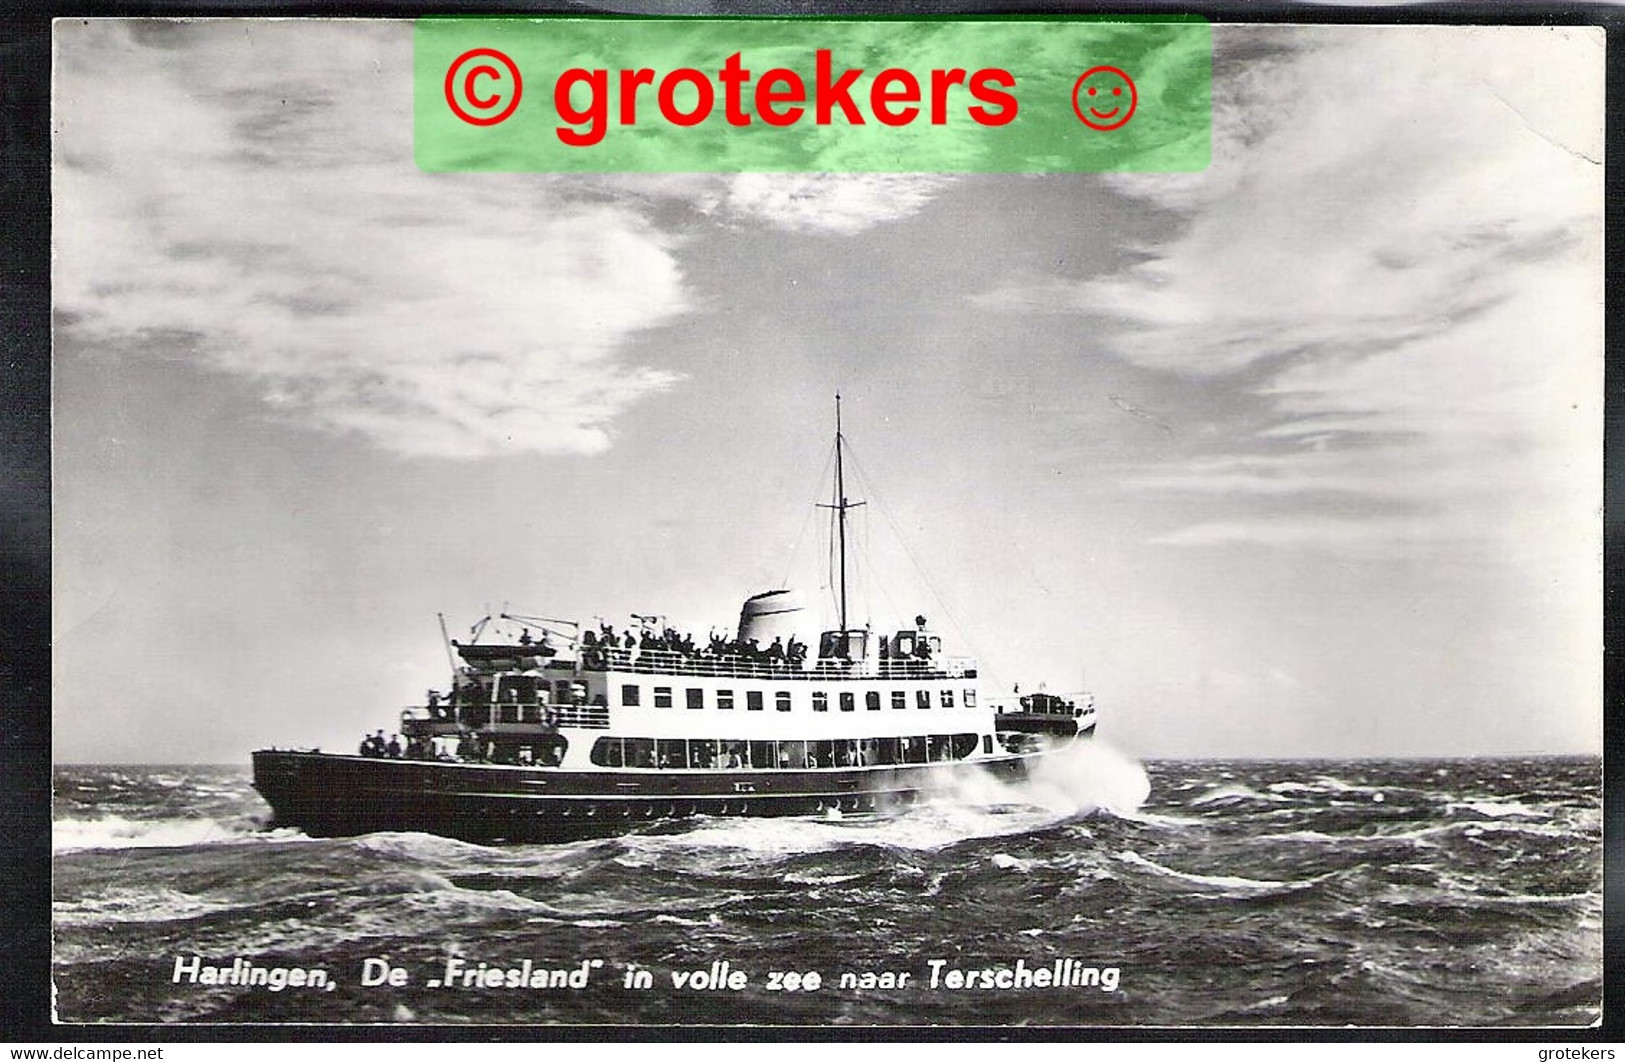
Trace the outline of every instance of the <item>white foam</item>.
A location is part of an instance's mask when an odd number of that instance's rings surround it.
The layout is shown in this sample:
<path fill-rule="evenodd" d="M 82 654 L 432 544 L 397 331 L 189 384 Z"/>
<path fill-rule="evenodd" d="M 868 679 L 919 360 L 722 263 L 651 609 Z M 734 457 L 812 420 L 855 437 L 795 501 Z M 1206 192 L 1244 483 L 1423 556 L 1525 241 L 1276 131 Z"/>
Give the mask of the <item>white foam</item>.
<path fill-rule="evenodd" d="M 459 862 L 471 856 L 482 859 L 492 853 L 492 849 L 440 835 L 408 831 L 384 831 L 356 837 L 353 842 L 357 847 L 387 855 L 441 862 Z"/>
<path fill-rule="evenodd" d="M 1267 841 L 1304 842 L 1322 844 L 1349 841 L 1373 840 L 1380 841 L 1390 839 L 1379 835 L 1356 835 L 1334 836 L 1320 831 L 1310 830 L 1296 830 L 1277 834 L 1261 834 L 1257 840 Z"/>
<path fill-rule="evenodd" d="M 287 829 L 264 831 L 245 823 L 229 823 L 205 817 L 137 819 L 111 814 L 92 819 L 60 818 L 52 823 L 52 851 L 61 852 L 80 850 L 155 847 L 182 847 L 211 844 L 303 840 L 308 838 L 296 830 Z"/>
<path fill-rule="evenodd" d="M 1201 805 L 1230 799 L 1243 800 L 1252 800 L 1268 802 L 1285 802 L 1287 798 L 1274 793 L 1262 793 L 1240 784 L 1229 784 L 1215 787 L 1191 800 L 1191 805 Z"/>
<path fill-rule="evenodd" d="M 166 887 L 132 887 L 111 886 L 78 900 L 57 902 L 53 906 L 53 921 L 60 925 L 96 925 L 109 922 L 130 923 L 151 923 L 182 920 L 229 908 L 231 903 L 207 899 Z"/>
<path fill-rule="evenodd" d="M 1194 874 L 1167 867 L 1146 858 L 1131 850 L 1126 850 L 1116 855 L 1119 860 L 1161 875 L 1172 877 L 1205 886 L 1228 890 L 1238 890 L 1256 893 L 1277 890 L 1294 890 L 1308 887 L 1319 881 L 1320 877 L 1296 881 L 1286 881 L 1244 878 L 1235 876 Z"/>
<path fill-rule="evenodd" d="M 1514 801 L 1501 801 L 1483 800 L 1481 801 L 1466 801 L 1450 803 L 1447 807 L 1448 811 L 1467 810 L 1483 816 L 1493 818 L 1518 817 L 1536 819 L 1544 819 L 1548 817 L 1545 813 Z"/>
<path fill-rule="evenodd" d="M 847 813 L 840 817 L 732 818 L 702 819 L 691 829 L 676 834 L 635 835 L 627 840 L 630 851 L 616 861 L 638 866 L 657 851 L 661 860 L 682 852 L 743 851 L 768 858 L 825 851 L 862 843 L 907 850 L 934 850 L 972 838 L 1019 835 L 1049 826 L 1085 812 L 1100 810 L 1132 817 L 1149 794 L 1150 783 L 1141 764 L 1096 739 L 1036 758 L 1027 779 L 1006 782 L 971 766 L 938 776 L 922 801 L 894 814 L 871 815 Z"/>
<path fill-rule="evenodd" d="M 1150 781 L 1141 763 L 1099 739 L 1077 742 L 1055 753 L 1042 757 L 1035 762 L 1026 781 L 1016 787 L 1036 802 L 1053 809 L 1073 814 L 1100 809 L 1121 816 L 1137 812 L 1150 796 Z"/>
<path fill-rule="evenodd" d="M 1034 865 L 1033 860 L 1026 860 L 1001 852 L 991 856 L 990 861 L 992 865 L 1000 869 L 1028 872 Z"/>

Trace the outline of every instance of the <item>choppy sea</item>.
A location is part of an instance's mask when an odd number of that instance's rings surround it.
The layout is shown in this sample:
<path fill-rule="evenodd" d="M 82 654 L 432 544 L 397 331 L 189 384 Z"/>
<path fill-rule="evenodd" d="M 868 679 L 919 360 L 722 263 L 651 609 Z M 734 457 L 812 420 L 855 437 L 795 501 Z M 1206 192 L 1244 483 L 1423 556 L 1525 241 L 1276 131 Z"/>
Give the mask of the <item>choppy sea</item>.
<path fill-rule="evenodd" d="M 55 771 L 53 962 L 58 1019 L 73 1022 L 1208 1026 L 1584 1026 L 1600 1018 L 1602 949 L 1601 763 L 1594 759 L 1134 762 L 1097 743 L 1019 787 L 969 783 L 887 819 L 699 820 L 683 828 L 573 844 L 483 847 L 411 832 L 317 841 L 290 829 L 268 830 L 246 766 L 62 766 Z M 264 984 L 205 983 L 232 965 L 263 970 Z"/>

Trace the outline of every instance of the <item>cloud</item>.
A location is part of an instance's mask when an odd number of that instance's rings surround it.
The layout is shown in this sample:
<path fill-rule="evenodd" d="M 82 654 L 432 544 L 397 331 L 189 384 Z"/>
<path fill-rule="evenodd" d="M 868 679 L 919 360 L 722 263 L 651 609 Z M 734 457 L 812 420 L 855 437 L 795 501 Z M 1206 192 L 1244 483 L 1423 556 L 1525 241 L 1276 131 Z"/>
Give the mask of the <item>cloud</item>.
<path fill-rule="evenodd" d="M 355 434 L 396 453 L 464 458 L 509 452 L 594 453 L 609 445 L 615 420 L 641 399 L 679 383 L 678 371 L 628 360 L 629 341 L 699 308 L 682 279 L 680 238 L 651 221 L 672 203 L 721 219 L 769 224 L 794 231 L 850 234 L 921 210 L 943 180 L 916 176 L 625 175 L 596 178 L 516 174 L 438 175 L 419 172 L 411 160 L 411 28 L 409 22 L 60 22 L 56 39 L 55 301 L 62 329 L 108 350 L 160 350 L 254 381 L 273 414 L 309 428 Z"/>
<path fill-rule="evenodd" d="M 590 453 L 605 448 L 614 418 L 643 396 L 673 385 L 677 373 L 624 360 L 627 340 L 690 311 L 673 242 L 632 207 L 583 195 L 581 185 L 544 178 L 435 176 L 410 166 L 410 28 L 402 23 L 62 23 L 57 43 L 56 308 L 75 334 L 120 349 L 167 344 L 169 352 L 254 380 L 275 413 L 311 428 L 356 433 L 396 453 L 465 457 L 513 451 Z"/>
<path fill-rule="evenodd" d="M 1170 236 L 1138 247 L 1135 263 L 1096 278 L 1035 277 L 1005 285 L 980 300 L 993 308 L 1089 315 L 1106 350 L 1131 364 L 1195 382 L 1218 400 L 1264 399 L 1263 412 L 1199 458 L 1129 477 L 1129 487 L 1230 497 L 1233 515 L 1162 536 L 1168 545 L 1243 541 L 1343 548 L 1349 541 L 1453 542 L 1501 539 L 1529 510 L 1565 514 L 1568 545 L 1593 522 L 1600 482 L 1602 35 L 1586 30 L 1461 27 L 1298 27 L 1262 32 L 1216 31 L 1214 163 L 1205 174 L 1111 176 L 1115 191 L 1160 208 L 1176 219 Z M 1335 514 L 1322 509 L 1328 491 L 1368 499 L 1371 512 L 1346 501 Z M 1418 513 L 1397 519 L 1376 502 L 1408 500 Z M 1295 512 L 1281 506 L 1293 494 L 1304 499 Z"/>
<path fill-rule="evenodd" d="M 286 23 L 64 23 L 58 34 L 55 224 L 57 309 L 77 335 L 127 349 L 176 337 L 170 352 L 255 381 L 275 413 L 308 427 L 357 434 L 398 453 L 469 458 L 507 450 L 587 454 L 607 446 L 614 418 L 641 397 L 677 382 L 679 373 L 623 360 L 626 340 L 690 310 L 670 238 L 624 204 L 593 200 L 558 180 L 420 174 L 410 163 L 410 27 L 390 24 Z"/>
<path fill-rule="evenodd" d="M 925 208 L 936 195 L 955 180 L 952 176 L 935 174 L 820 174 L 739 174 L 731 178 L 720 206 L 738 217 L 762 219 L 789 231 L 820 232 L 847 235 L 881 224 L 907 218 Z"/>

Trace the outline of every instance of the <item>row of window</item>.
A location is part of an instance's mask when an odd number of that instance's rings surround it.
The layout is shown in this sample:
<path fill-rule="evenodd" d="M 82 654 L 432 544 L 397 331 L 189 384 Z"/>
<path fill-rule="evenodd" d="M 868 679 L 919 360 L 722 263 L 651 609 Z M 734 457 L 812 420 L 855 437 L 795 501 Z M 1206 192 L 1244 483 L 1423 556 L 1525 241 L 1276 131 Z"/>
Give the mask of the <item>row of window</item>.
<path fill-rule="evenodd" d="M 561 679 L 550 682 L 546 679 L 524 674 L 504 674 L 498 677 L 492 689 L 491 699 L 506 703 L 535 704 L 541 701 L 549 701 L 554 704 L 570 704 L 586 700 L 586 686 L 578 680 Z M 594 703 L 601 705 L 605 702 L 601 694 L 595 698 Z M 464 693 L 465 703 L 475 695 L 471 693 Z"/>
<path fill-rule="evenodd" d="M 674 688 L 666 686 L 656 686 L 652 688 L 652 705 L 657 708 L 672 708 L 674 703 Z M 643 687 L 637 684 L 623 684 L 621 688 L 621 705 L 631 707 L 640 706 Z M 686 707 L 690 709 L 706 708 L 706 690 L 690 687 L 683 690 Z M 715 690 L 714 707 L 723 710 L 733 710 L 736 704 L 735 692 L 731 689 Z M 764 711 L 764 691 L 750 690 L 744 692 L 744 707 L 750 711 Z M 836 703 L 839 711 L 852 712 L 857 709 L 857 693 L 852 691 L 838 692 Z M 828 692 L 814 690 L 810 696 L 812 711 L 828 712 L 831 704 Z M 910 705 L 909 690 L 891 690 L 889 700 L 892 709 L 907 709 Z M 788 691 L 774 691 L 774 709 L 784 713 L 792 710 L 792 693 Z M 865 709 L 872 711 L 881 710 L 883 701 L 881 691 L 870 690 L 863 694 Z M 932 706 L 931 690 L 917 688 L 912 699 L 914 707 L 929 710 Z M 955 689 L 941 688 L 938 694 L 939 707 L 950 709 L 955 706 Z M 964 707 L 975 708 L 977 692 L 973 686 L 962 689 Z"/>
<path fill-rule="evenodd" d="M 590 753 L 591 762 L 602 767 L 754 769 L 803 769 L 897 765 L 962 760 L 974 753 L 979 737 L 973 733 L 833 740 L 779 740 L 598 738 Z M 982 735 L 983 752 L 992 753 L 992 735 Z"/>

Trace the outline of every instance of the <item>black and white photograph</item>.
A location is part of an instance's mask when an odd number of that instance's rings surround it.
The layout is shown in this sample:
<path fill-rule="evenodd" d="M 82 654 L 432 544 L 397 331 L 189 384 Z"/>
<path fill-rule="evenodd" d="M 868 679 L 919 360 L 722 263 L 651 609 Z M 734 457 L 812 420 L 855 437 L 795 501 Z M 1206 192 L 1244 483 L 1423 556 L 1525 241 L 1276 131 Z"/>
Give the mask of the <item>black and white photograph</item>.
<path fill-rule="evenodd" d="M 412 20 L 72 18 L 54 23 L 52 101 L 51 1019 L 59 1025 L 1166 1029 L 1589 1029 L 1603 1020 L 1603 710 L 1604 30 L 1590 25 L 1212 24 L 1209 163 L 1191 172 L 1020 173 L 846 172 L 838 134 L 817 172 L 610 173 L 426 172 L 414 157 Z"/>

